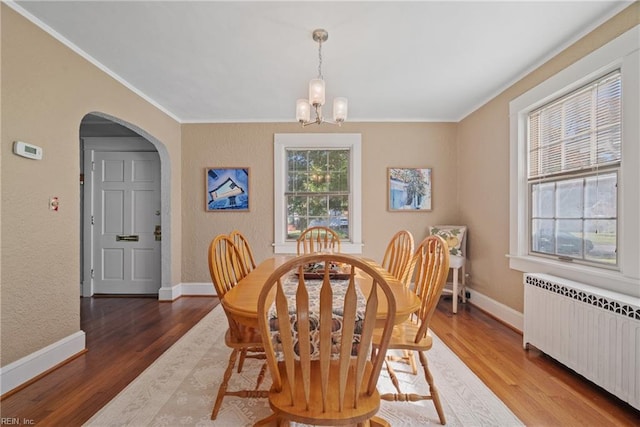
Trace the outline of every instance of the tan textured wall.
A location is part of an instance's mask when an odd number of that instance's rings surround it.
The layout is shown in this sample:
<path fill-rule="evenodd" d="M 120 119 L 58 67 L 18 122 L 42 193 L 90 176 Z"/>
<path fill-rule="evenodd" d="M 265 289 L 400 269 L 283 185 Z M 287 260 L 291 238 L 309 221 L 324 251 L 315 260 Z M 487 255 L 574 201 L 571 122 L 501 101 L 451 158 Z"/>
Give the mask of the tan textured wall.
<path fill-rule="evenodd" d="M 481 293 L 520 312 L 523 310 L 523 296 L 522 273 L 509 269 L 508 260 L 505 256 L 509 251 L 509 102 L 520 95 L 636 25 L 640 22 L 640 3 L 637 2 L 562 52 L 460 122 L 458 129 L 458 153 L 460 212 L 461 221 L 470 225 L 469 252 L 471 277 L 471 287 Z"/>
<path fill-rule="evenodd" d="M 1 21 L 2 86 L 1 195 L 2 238 L 0 291 L 2 295 L 1 326 L 1 365 L 6 365 L 80 330 L 79 298 L 80 294 L 80 246 L 79 125 L 85 114 L 95 111 L 118 117 L 143 129 L 164 143 L 172 160 L 172 213 L 174 228 L 172 284 L 180 281 L 181 238 L 180 173 L 181 158 L 179 124 L 131 92 L 29 22 L 3 3 Z M 39 162 L 12 155 L 13 140 L 23 140 L 44 147 L 44 159 Z M 61 203 L 59 212 L 48 211 L 48 201 L 51 196 L 58 196 Z"/>
<path fill-rule="evenodd" d="M 212 238 L 221 233 L 227 233 L 236 227 L 248 236 L 258 261 L 273 254 L 272 244 L 274 240 L 273 195 L 273 142 L 275 133 L 331 132 L 362 133 L 363 190 L 363 255 L 381 260 L 389 239 L 399 229 L 409 229 L 418 241 L 427 235 L 428 225 L 457 222 L 457 201 L 456 197 L 457 177 L 455 152 L 456 124 L 450 123 L 348 123 L 340 128 L 328 126 L 301 128 L 296 124 L 195 124 L 183 125 L 183 282 L 210 282 L 207 264 L 207 249 Z M 387 210 L 387 167 L 433 167 L 433 212 L 392 213 Z M 250 213 L 205 212 L 205 167 L 250 167 Z"/>

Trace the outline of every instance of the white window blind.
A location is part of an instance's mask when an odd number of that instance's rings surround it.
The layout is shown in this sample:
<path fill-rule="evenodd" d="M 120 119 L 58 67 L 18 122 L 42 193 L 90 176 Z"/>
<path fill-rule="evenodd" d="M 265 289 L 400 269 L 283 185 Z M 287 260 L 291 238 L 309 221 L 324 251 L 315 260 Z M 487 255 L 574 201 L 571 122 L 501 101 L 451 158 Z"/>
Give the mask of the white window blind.
<path fill-rule="evenodd" d="M 576 171 L 582 171 L 619 163 L 621 159 L 621 136 L 622 98 L 621 75 L 620 71 L 615 71 L 585 86 L 534 111 L 529 114 L 529 157 L 528 179 L 539 178 Z"/>

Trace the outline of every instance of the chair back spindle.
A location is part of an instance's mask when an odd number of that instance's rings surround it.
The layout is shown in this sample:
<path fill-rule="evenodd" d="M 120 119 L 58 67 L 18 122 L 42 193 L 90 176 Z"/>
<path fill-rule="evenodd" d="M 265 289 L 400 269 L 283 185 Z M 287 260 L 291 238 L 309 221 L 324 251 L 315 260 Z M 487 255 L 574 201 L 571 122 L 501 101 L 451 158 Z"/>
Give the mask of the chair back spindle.
<path fill-rule="evenodd" d="M 227 235 L 218 235 L 211 243 L 209 249 L 209 267 L 212 280 L 218 296 L 222 300 L 227 291 L 234 287 L 238 282 L 248 274 L 243 262 L 240 252 L 232 240 Z"/>
<path fill-rule="evenodd" d="M 414 271 L 411 267 L 411 262 L 414 250 L 414 240 L 412 234 L 406 230 L 400 230 L 391 239 L 386 249 L 382 263 L 382 266 L 397 279 L 401 281 L 408 286 L 411 280 L 411 275 Z"/>
<path fill-rule="evenodd" d="M 247 274 L 252 271 L 256 268 L 256 264 L 252 249 L 246 237 L 238 230 L 234 230 L 228 235 L 234 243 L 238 249 L 243 265 L 244 263 L 245 270 Z"/>
<path fill-rule="evenodd" d="M 319 253 L 325 251 L 340 252 L 340 237 L 333 229 L 322 226 L 315 226 L 303 230 L 297 240 L 297 251 L 298 255 L 303 254 Z"/>

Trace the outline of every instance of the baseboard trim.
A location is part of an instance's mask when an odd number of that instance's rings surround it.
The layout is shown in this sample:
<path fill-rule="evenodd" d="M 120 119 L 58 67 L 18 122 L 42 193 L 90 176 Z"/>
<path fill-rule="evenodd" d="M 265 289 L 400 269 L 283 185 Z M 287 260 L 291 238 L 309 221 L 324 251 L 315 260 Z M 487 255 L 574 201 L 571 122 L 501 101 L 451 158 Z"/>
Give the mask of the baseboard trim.
<path fill-rule="evenodd" d="M 0 368 L 0 397 L 25 383 L 46 372 L 85 351 L 86 345 L 85 333 L 81 330 L 54 343 L 5 366 Z"/>
<path fill-rule="evenodd" d="M 160 301 L 172 301 L 183 296 L 217 296 L 214 288 L 211 282 L 204 283 L 183 283 L 170 287 L 164 287 L 159 290 L 158 297 Z"/>
<path fill-rule="evenodd" d="M 182 295 L 181 287 L 182 287 L 181 283 L 176 285 L 167 287 L 161 287 L 158 292 L 158 301 L 174 301 Z"/>
<path fill-rule="evenodd" d="M 471 295 L 467 302 L 475 306 L 504 323 L 508 326 L 521 333 L 523 329 L 523 314 L 472 289 L 467 288 Z"/>
<path fill-rule="evenodd" d="M 215 288 L 211 282 L 206 283 L 188 283 L 182 284 L 182 296 L 216 296 Z"/>

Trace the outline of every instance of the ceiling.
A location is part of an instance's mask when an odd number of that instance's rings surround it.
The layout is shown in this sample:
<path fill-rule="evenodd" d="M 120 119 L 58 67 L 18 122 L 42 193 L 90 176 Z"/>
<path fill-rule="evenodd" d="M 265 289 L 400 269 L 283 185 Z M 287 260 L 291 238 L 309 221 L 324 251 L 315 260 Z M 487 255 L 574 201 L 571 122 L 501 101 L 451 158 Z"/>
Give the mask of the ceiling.
<path fill-rule="evenodd" d="M 311 35 L 315 28 L 325 28 L 330 35 L 322 50 L 322 71 L 327 87 L 326 115 L 331 116 L 331 98 L 341 95 L 349 99 L 349 121 L 458 121 L 495 96 L 546 60 L 634 1 L 572 1 L 424 1 L 282 2 L 260 1 L 12 1 L 8 4 L 181 123 L 208 122 L 295 122 L 295 99 L 306 97 L 308 81 L 318 75 L 318 46 Z"/>

